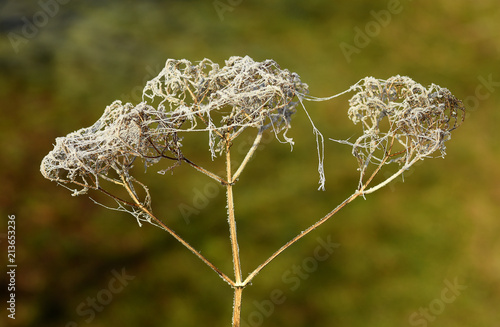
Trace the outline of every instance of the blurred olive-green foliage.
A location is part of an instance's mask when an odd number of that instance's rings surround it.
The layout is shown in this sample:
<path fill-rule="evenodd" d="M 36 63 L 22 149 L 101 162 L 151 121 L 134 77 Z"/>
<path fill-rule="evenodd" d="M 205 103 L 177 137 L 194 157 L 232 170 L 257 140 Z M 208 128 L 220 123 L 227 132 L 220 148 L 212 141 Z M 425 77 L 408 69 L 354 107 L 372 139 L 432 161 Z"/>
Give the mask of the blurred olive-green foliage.
<path fill-rule="evenodd" d="M 405 183 L 397 182 L 346 207 L 330 221 L 285 252 L 260 273 L 244 292 L 242 318 L 250 326 L 412 326 L 409 317 L 421 308 L 430 308 L 436 318 L 428 326 L 498 326 L 500 301 L 500 118 L 500 8 L 495 0 L 459 1 L 400 1 L 401 13 L 391 15 L 387 25 L 370 30 L 371 36 L 347 59 L 339 44 L 355 45 L 358 31 L 377 24 L 373 13 L 388 9 L 388 1 L 223 1 L 227 10 L 219 13 L 213 1 L 69 1 L 43 20 L 43 2 L 10 0 L 0 3 L 0 92 L 1 122 L 0 202 L 1 232 L 5 234 L 7 215 L 15 214 L 17 223 L 16 321 L 9 319 L 7 326 L 230 326 L 232 289 L 166 233 L 149 225 L 140 228 L 131 216 L 95 205 L 87 196 L 71 197 L 67 190 L 42 178 L 38 163 L 52 149 L 55 138 L 92 124 L 115 98 L 138 103 L 143 84 L 159 72 L 167 58 L 200 60 L 206 57 L 221 64 L 232 55 L 250 55 L 254 60 L 274 59 L 283 67 L 298 73 L 316 97 L 339 93 L 367 75 L 383 79 L 397 74 L 406 75 L 425 85 L 433 83 L 449 88 L 456 97 L 469 100 L 466 123 L 452 136 L 446 159 L 427 159 L 405 175 Z M 297 142 L 293 150 L 275 141 L 267 142 L 251 162 L 235 187 L 236 213 L 245 276 L 285 242 L 333 208 L 355 189 L 357 182 L 356 164 L 348 147 L 326 141 L 327 192 L 317 191 L 317 162 L 314 137 L 303 111 L 295 115 L 289 135 Z M 149 168 L 148 174 L 138 173 L 152 188 L 154 210 L 170 225 L 230 276 L 232 270 L 223 189 L 188 167 L 181 167 L 162 177 Z M 346 118 L 348 95 L 326 103 L 307 103 L 309 112 L 326 138 L 348 138 L 358 130 Z M 135 278 L 91 317 L 88 297 L 108 301 L 103 290 L 122 269 Z M 340 244 L 327 260 L 300 274 L 295 267 L 308 263 L 320 239 Z M 201 164 L 218 170 L 220 161 L 210 162 L 206 139 L 193 140 L 188 153 Z M 468 286 L 453 302 L 440 307 L 438 303 L 447 280 Z M 196 190 L 211 192 L 199 213 L 183 218 L 178 204 L 193 205 Z M 287 299 L 265 314 L 259 313 L 258 306 L 276 289 Z M 6 274 L 1 274 L 1 294 L 6 295 Z M 489 88 L 479 86 L 487 79 L 495 81 Z M 8 37 L 9 33 L 17 33 L 15 46 Z M 40 27 L 26 27 L 35 17 Z M 240 139 L 250 143 L 251 134 Z M 6 242 L 2 237 L 2 258 Z M 7 314 L 2 308 L 2 321 Z"/>

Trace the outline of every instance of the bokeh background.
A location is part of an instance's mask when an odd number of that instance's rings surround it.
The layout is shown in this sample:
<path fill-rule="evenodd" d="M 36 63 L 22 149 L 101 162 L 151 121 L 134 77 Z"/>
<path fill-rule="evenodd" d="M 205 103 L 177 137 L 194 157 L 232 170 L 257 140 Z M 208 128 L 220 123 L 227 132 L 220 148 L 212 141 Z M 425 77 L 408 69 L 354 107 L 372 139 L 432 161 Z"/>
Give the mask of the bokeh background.
<path fill-rule="evenodd" d="M 55 138 L 92 124 L 115 98 L 138 103 L 143 85 L 160 71 L 167 58 L 200 60 L 206 57 L 221 64 L 232 55 L 248 55 L 259 61 L 270 58 L 302 77 L 315 97 L 339 93 L 367 75 L 385 79 L 396 74 L 407 75 L 425 85 L 435 83 L 448 88 L 467 104 L 467 122 L 452 136 L 445 159 L 426 159 L 395 183 L 346 207 L 336 217 L 285 252 L 257 276 L 244 293 L 243 314 L 244 326 L 460 326 L 497 327 L 500 320 L 500 168 L 499 126 L 500 84 L 500 8 L 497 0 L 381 1 L 254 1 L 246 0 L 194 1 L 9 1 L 0 1 L 0 143 L 0 225 L 2 257 L 6 258 L 6 216 L 16 215 L 17 228 L 16 320 L 6 318 L 6 274 L 1 274 L 2 326 L 230 326 L 233 292 L 227 284 L 166 233 L 150 225 L 140 228 L 132 216 L 97 206 L 87 196 L 71 197 L 68 190 L 41 178 L 39 162 L 52 148 Z M 349 147 L 326 141 L 326 192 L 317 191 L 315 139 L 304 113 L 298 111 L 289 134 L 297 142 L 292 153 L 288 145 L 269 141 L 250 163 L 235 190 L 237 216 L 244 276 L 275 250 L 351 194 L 357 185 L 356 164 Z M 232 276 L 224 191 L 188 167 L 181 167 L 163 177 L 150 170 L 141 176 L 152 189 L 154 210 L 162 219 L 228 274 Z M 348 94 L 326 103 L 308 103 L 308 110 L 325 137 L 348 138 L 360 128 L 350 124 L 346 116 Z M 216 171 L 219 161 L 211 162 L 205 138 L 192 145 L 192 158 Z M 338 245 L 327 260 L 314 263 L 311 259 L 318 244 L 329 241 Z M 182 214 L 181 205 L 199 207 L 192 215 Z M 281 304 L 270 307 L 268 300 L 278 291 Z M 346 55 L 340 45 L 356 46 L 356 51 Z M 130 276 L 119 282 L 116 275 Z M 450 283 L 459 285 L 450 292 Z"/>

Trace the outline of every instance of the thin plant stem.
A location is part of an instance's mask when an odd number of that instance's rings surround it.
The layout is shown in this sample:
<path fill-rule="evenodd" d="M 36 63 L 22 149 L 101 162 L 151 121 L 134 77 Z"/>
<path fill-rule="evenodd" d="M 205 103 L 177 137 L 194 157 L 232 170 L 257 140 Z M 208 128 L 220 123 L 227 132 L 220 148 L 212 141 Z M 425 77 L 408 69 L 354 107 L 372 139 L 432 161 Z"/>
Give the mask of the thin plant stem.
<path fill-rule="evenodd" d="M 388 178 L 386 179 L 382 182 L 377 185 L 376 185 L 365 191 L 364 190 L 364 194 L 367 194 L 372 193 L 385 186 L 402 174 L 407 170 L 414 164 L 419 160 L 422 160 L 422 157 L 418 156 L 416 156 L 408 163 L 407 163 L 396 172 Z M 437 145 L 435 148 L 437 149 Z"/>
<path fill-rule="evenodd" d="M 233 327 L 239 327 L 240 325 L 242 290 L 244 286 L 241 282 L 242 282 L 241 266 L 239 252 L 237 237 L 233 193 L 233 181 L 231 167 L 230 143 L 227 137 L 226 140 L 226 177 L 229 182 L 226 186 L 227 194 L 228 222 L 229 226 L 230 238 L 232 253 L 235 278 L 235 282 L 232 286 L 234 289 L 233 312 Z"/>
<path fill-rule="evenodd" d="M 359 196 L 364 194 L 364 190 L 373 179 L 377 173 L 378 173 L 389 157 L 390 155 L 388 152 L 382 161 L 377 168 L 363 185 L 334 209 L 322 218 L 289 241 L 279 249 L 275 252 L 267 259 L 261 264 L 244 280 L 243 285 L 247 285 L 259 272 L 280 254 L 293 244 L 324 223 L 328 220 L 339 211 Z"/>
<path fill-rule="evenodd" d="M 242 296 L 243 286 L 235 286 L 234 289 L 233 311 L 232 327 L 240 327 L 241 319 L 241 314 Z"/>
<path fill-rule="evenodd" d="M 223 279 L 234 288 L 235 282 L 221 271 L 213 264 L 200 253 L 195 249 L 180 236 L 167 226 L 159 219 L 147 208 L 141 203 L 130 186 L 125 176 L 121 175 L 122 180 L 123 184 L 127 191 L 134 201 L 136 207 L 140 209 L 150 217 L 160 226 L 164 229 L 178 241 L 188 249 L 199 258 L 213 270 Z"/>
<path fill-rule="evenodd" d="M 271 255 L 270 257 L 261 264 L 244 280 L 243 284 L 246 285 L 266 266 L 274 259 L 280 254 L 293 244 L 313 230 L 325 222 L 335 214 L 349 203 L 363 193 L 356 191 L 333 210 L 318 221 L 296 236 Z"/>
<path fill-rule="evenodd" d="M 211 172 L 196 164 L 188 159 L 184 157 L 182 157 L 183 162 L 184 161 L 197 170 L 201 172 L 211 178 L 219 182 L 223 185 L 227 185 L 229 183 L 228 182 L 219 176 Z"/>
<path fill-rule="evenodd" d="M 232 252 L 233 262 L 235 277 L 235 285 L 238 286 L 241 284 L 241 269 L 237 237 L 235 216 L 233 194 L 233 182 L 231 174 L 231 167 L 230 146 L 228 143 L 226 146 L 226 158 L 227 180 L 230 182 L 226 185 L 227 197 L 228 220 L 230 232 L 230 237 Z"/>
<path fill-rule="evenodd" d="M 242 172 L 246 165 L 253 155 L 258 147 L 262 139 L 263 130 L 261 129 L 260 129 L 251 147 L 247 153 L 244 159 L 239 167 L 232 177 L 232 181 L 235 182 L 238 178 L 239 176 Z"/>

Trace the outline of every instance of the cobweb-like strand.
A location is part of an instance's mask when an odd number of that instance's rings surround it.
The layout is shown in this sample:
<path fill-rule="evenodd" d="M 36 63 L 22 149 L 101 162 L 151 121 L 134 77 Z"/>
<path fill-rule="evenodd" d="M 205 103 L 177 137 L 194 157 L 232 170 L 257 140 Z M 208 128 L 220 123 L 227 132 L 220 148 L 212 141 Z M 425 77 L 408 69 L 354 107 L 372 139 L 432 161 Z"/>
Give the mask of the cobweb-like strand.
<path fill-rule="evenodd" d="M 425 158 L 434 157 L 437 151 L 442 158 L 446 153 L 445 142 L 451 138 L 451 132 L 460 126 L 464 118 L 465 109 L 462 103 L 451 94 L 449 90 L 433 84 L 426 88 L 407 77 L 401 76 L 395 76 L 386 80 L 376 79 L 372 77 L 365 78 L 352 87 L 357 92 L 349 101 L 350 107 L 348 111 L 349 118 L 356 124 L 361 124 L 363 134 L 353 143 L 346 141 L 341 142 L 352 146 L 352 152 L 358 161 L 360 173 L 360 186 L 367 170 L 370 165 L 376 166 L 397 163 L 402 167 L 384 183 L 364 192 L 369 193 L 383 186 L 406 170 L 417 161 Z"/>

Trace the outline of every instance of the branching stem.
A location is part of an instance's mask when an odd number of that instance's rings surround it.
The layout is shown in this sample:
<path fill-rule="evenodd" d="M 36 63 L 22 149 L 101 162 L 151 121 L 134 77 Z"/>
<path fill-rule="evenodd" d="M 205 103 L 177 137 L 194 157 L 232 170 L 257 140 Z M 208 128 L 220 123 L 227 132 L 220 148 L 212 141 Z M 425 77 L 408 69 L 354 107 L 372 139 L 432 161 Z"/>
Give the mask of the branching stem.
<path fill-rule="evenodd" d="M 224 185 L 228 185 L 226 184 L 230 183 L 219 176 L 211 172 L 196 164 L 188 159 L 184 157 L 182 157 L 183 162 L 184 161 L 197 170 L 208 176 L 213 179 L 219 182 Z"/>
<path fill-rule="evenodd" d="M 288 242 L 275 252 L 267 259 L 261 264 L 244 280 L 243 285 L 246 285 L 266 266 L 280 254 L 296 242 L 324 223 L 328 220 L 339 211 L 359 196 L 365 194 L 364 190 L 369 184 L 380 170 L 380 169 L 385 163 L 391 154 L 388 152 L 382 161 L 377 168 L 363 185 L 334 209 L 322 218 L 303 231 Z"/>
<path fill-rule="evenodd" d="M 257 149 L 262 139 L 263 130 L 261 129 L 260 129 L 251 147 L 247 153 L 244 159 L 237 170 L 234 174 L 232 180 L 233 183 L 237 180 L 239 176 Z"/>
<path fill-rule="evenodd" d="M 222 272 L 213 264 L 200 253 L 195 249 L 180 236 L 167 226 L 159 219 L 147 208 L 142 204 L 135 194 L 125 176 L 121 175 L 122 180 L 125 188 L 135 203 L 135 206 L 141 210 L 146 214 L 171 235 L 178 241 L 188 249 L 199 258 L 213 270 L 223 279 L 234 288 L 235 283 L 227 275 Z"/>

